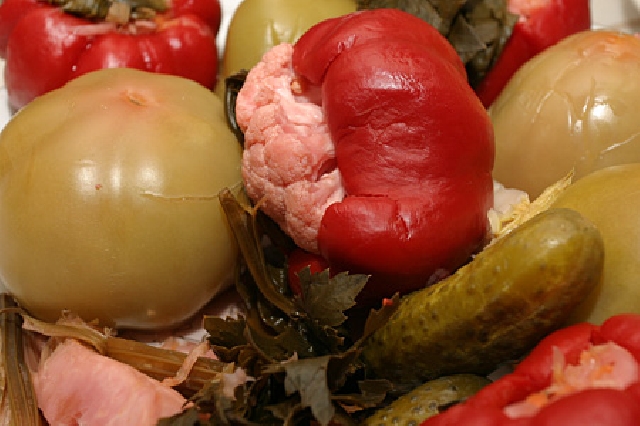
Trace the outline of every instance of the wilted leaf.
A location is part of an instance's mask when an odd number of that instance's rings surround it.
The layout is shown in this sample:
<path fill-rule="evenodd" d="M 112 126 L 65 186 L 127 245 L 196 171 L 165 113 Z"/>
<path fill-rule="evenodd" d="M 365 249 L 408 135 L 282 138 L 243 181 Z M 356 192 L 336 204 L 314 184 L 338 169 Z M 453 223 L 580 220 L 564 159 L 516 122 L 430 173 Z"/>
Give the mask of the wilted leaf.
<path fill-rule="evenodd" d="M 196 407 L 190 407 L 182 412 L 170 417 L 166 418 L 159 419 L 156 426 L 193 426 L 199 424 L 199 415 L 198 411 Z"/>
<path fill-rule="evenodd" d="M 332 402 L 327 382 L 327 372 L 330 356 L 319 357 L 285 362 L 275 367 L 273 371 L 285 371 L 285 390 L 289 396 L 297 392 L 300 396 L 300 402 L 303 407 L 309 407 L 315 418 L 323 425 L 328 425 L 335 413 L 335 409 Z"/>
<path fill-rule="evenodd" d="M 256 221 L 257 209 L 241 202 L 241 193 L 235 195 L 227 187 L 218 195 L 228 221 L 237 241 L 245 262 L 261 292 L 271 303 L 290 316 L 295 313 L 295 307 L 291 299 L 275 290 L 272 278 L 264 258 L 263 235 L 258 228 Z"/>
<path fill-rule="evenodd" d="M 246 326 L 246 322 L 243 317 L 235 318 L 227 318 L 225 319 L 208 315 L 204 316 L 203 323 L 204 328 L 208 331 L 209 337 L 209 341 L 216 345 L 228 347 L 234 347 L 246 344 L 246 339 L 244 336 L 244 330 Z"/>
<path fill-rule="evenodd" d="M 225 116 L 227 123 L 236 136 L 241 146 L 244 146 L 244 135 L 237 122 L 235 109 L 237 97 L 246 80 L 248 71 L 242 70 L 237 73 L 230 76 L 225 79 L 225 103 L 224 101 L 225 109 Z"/>
<path fill-rule="evenodd" d="M 376 310 L 372 309 L 365 322 L 364 331 L 357 344 L 358 345 L 377 330 L 383 327 L 397 310 L 400 304 L 400 297 L 397 292 L 392 298 L 384 300 L 380 309 Z"/>
<path fill-rule="evenodd" d="M 253 424 L 244 418 L 244 409 L 245 405 L 243 396 L 245 391 L 244 386 L 237 387 L 235 397 L 228 396 L 225 391 L 224 374 L 221 380 L 211 381 L 189 400 L 192 404 L 179 413 L 173 416 L 159 420 L 158 426 L 197 426 L 238 425 L 248 425 Z"/>
<path fill-rule="evenodd" d="M 266 354 L 273 360 L 284 360 L 298 354 L 307 354 L 312 353 L 313 348 L 305 337 L 299 331 L 292 327 L 288 327 L 285 331 L 277 335 L 268 335 L 255 331 L 250 331 L 253 344 Z"/>
<path fill-rule="evenodd" d="M 313 319 L 324 325 L 335 327 L 341 325 L 346 319 L 344 312 L 355 305 L 355 298 L 363 289 L 368 279 L 368 275 L 340 273 L 329 279 L 329 271 L 327 270 L 312 275 L 308 267 L 299 272 L 300 283 L 303 297 L 301 302 L 306 313 Z"/>
<path fill-rule="evenodd" d="M 445 37 L 454 48 L 466 67 L 469 81 L 472 86 L 476 86 L 493 66 L 501 52 L 504 45 L 511 35 L 518 17 L 508 11 L 507 0 L 357 0 L 357 10 L 384 8 L 397 8 L 420 18 L 432 25 Z"/>
<path fill-rule="evenodd" d="M 308 268 L 300 272 L 301 296 L 293 296 L 289 288 L 286 259 L 279 258 L 287 250 L 268 244 L 264 241 L 277 241 L 286 248 L 287 240 L 272 222 L 259 220 L 262 216 L 257 209 L 246 204 L 241 193 L 234 194 L 228 190 L 220 193 L 221 201 L 242 252 L 246 268 L 237 275 L 236 288 L 246 304 L 245 317 L 237 320 L 205 318 L 205 329 L 210 332 L 209 340 L 221 360 L 241 366 L 257 379 L 249 386 L 246 401 L 246 419 L 263 424 L 297 425 L 314 419 L 322 424 L 327 424 L 332 417 L 340 418 L 344 425 L 356 424 L 343 409 L 348 405 L 358 410 L 374 406 L 384 400 L 387 389 L 382 382 L 374 393 L 360 393 L 357 384 L 364 373 L 364 366 L 359 358 L 360 348 L 351 337 L 345 324 L 347 313 L 356 305 L 356 298 L 368 280 L 368 275 L 341 273 L 331 277 L 328 270 L 313 275 Z M 382 325 L 395 308 L 387 307 L 378 312 L 372 311 L 366 330 L 373 330 Z"/>

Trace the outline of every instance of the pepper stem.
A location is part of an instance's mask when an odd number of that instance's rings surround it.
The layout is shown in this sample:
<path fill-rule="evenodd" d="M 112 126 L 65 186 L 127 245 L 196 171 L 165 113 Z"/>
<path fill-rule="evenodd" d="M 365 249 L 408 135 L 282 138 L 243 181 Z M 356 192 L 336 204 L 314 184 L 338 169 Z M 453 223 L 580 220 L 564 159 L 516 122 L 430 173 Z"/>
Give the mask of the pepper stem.
<path fill-rule="evenodd" d="M 132 20 L 136 20 L 153 19 L 156 13 L 163 12 L 169 8 L 168 0 L 43 0 L 52 5 L 58 7 L 65 12 L 73 15 L 92 20 L 102 20 L 119 24 L 125 24 Z"/>

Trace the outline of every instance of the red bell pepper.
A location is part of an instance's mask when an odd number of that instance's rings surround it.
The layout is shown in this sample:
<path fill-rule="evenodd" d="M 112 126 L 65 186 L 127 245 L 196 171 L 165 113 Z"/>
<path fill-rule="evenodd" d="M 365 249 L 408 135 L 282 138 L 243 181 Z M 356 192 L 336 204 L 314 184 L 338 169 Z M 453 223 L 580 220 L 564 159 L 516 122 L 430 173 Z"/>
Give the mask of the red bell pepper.
<path fill-rule="evenodd" d="M 435 29 L 418 18 L 396 9 L 377 9 L 355 13 L 324 21 L 310 29 L 294 46 L 293 68 L 310 93 L 321 91 L 323 109 L 335 149 L 336 163 L 346 195 L 344 199 L 328 206 L 321 220 L 317 238 L 319 251 L 329 261 L 332 270 L 372 274 L 371 279 L 362 294 L 362 302 L 368 297 L 377 302 L 397 291 L 405 292 L 424 287 L 430 279 L 447 273 L 460 266 L 484 243 L 488 228 L 486 215 L 493 202 L 492 169 L 494 152 L 492 127 L 488 115 L 468 84 L 461 60 L 448 42 Z"/>
<path fill-rule="evenodd" d="M 59 7 L 36 0 L 6 0 L 0 4 L 0 57 L 5 58 L 5 80 L 10 106 L 15 111 L 36 97 L 61 86 L 70 80 L 85 73 L 103 68 L 125 67 L 186 77 L 212 89 L 217 78 L 218 57 L 215 38 L 219 28 L 221 16 L 221 8 L 218 0 L 172 0 L 168 8 L 160 11 L 150 18 L 135 19 L 119 24 L 85 18 L 66 13 Z"/>
<path fill-rule="evenodd" d="M 548 426 L 554 425 L 571 426 L 630 426 L 640 424 L 640 315 L 622 314 L 610 318 L 600 326 L 582 323 L 559 330 L 546 337 L 513 371 L 487 386 L 463 403 L 423 422 L 422 426 Z"/>
<path fill-rule="evenodd" d="M 475 87 L 476 93 L 486 107 L 490 106 L 500 93 L 514 73 L 526 62 L 534 56 L 571 34 L 590 29 L 591 23 L 589 0 L 508 0 L 508 7 L 511 12 L 520 16 L 519 20 L 515 25 L 512 33 L 496 62 L 481 82 Z"/>

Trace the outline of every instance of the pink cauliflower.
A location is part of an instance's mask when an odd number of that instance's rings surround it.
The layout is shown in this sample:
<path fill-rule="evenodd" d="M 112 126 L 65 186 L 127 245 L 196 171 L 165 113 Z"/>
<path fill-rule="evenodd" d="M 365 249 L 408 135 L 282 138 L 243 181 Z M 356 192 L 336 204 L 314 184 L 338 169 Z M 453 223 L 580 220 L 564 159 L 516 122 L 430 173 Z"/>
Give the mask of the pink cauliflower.
<path fill-rule="evenodd" d="M 299 247 L 314 253 L 318 252 L 317 237 L 319 226 L 327 206 L 343 199 L 345 194 L 341 181 L 340 173 L 336 167 L 335 150 L 322 109 L 308 96 L 296 95 L 298 82 L 292 67 L 293 45 L 285 43 L 275 47 L 266 54 L 261 62 L 251 70 L 243 87 L 238 96 L 236 106 L 236 119 L 245 136 L 245 150 L 243 156 L 243 177 L 248 195 L 254 200 L 259 200 L 261 209 L 281 226 Z"/>

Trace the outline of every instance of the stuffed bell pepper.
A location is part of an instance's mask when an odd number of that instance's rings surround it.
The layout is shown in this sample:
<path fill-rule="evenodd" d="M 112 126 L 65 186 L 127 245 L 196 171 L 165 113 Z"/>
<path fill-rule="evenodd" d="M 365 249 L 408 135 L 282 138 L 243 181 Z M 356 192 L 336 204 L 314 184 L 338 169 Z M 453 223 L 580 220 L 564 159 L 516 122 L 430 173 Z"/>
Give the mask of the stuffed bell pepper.
<path fill-rule="evenodd" d="M 601 325 L 582 323 L 559 330 L 548 336 L 510 373 L 487 386 L 463 403 L 425 421 L 421 426 L 549 426 L 553 425 L 574 426 L 631 426 L 640 423 L 640 315 L 628 314 L 619 314 L 608 319 Z"/>
<path fill-rule="evenodd" d="M 5 0 L 0 5 L 0 57 L 6 60 L 4 79 L 11 109 L 17 110 L 38 96 L 62 86 L 70 80 L 85 73 L 103 68 L 132 68 L 189 78 L 208 88 L 213 88 L 217 80 L 218 55 L 215 40 L 220 24 L 221 8 L 218 0 L 174 0 L 170 2 L 164 0 L 103 2 L 99 1 L 86 3 L 74 0 Z"/>
<path fill-rule="evenodd" d="M 468 83 L 464 66 L 454 49 L 436 29 L 420 19 L 397 9 L 379 9 L 356 12 L 318 23 L 293 44 L 283 43 L 271 49 L 249 73 L 236 101 L 236 119 L 244 135 L 243 176 L 248 195 L 306 252 L 325 260 L 333 271 L 371 274 L 371 278 L 361 296 L 362 302 L 376 303 L 385 297 L 418 289 L 451 273 L 484 245 L 488 234 L 487 212 L 493 202 L 492 168 L 494 155 L 493 130 L 486 111 Z"/>

